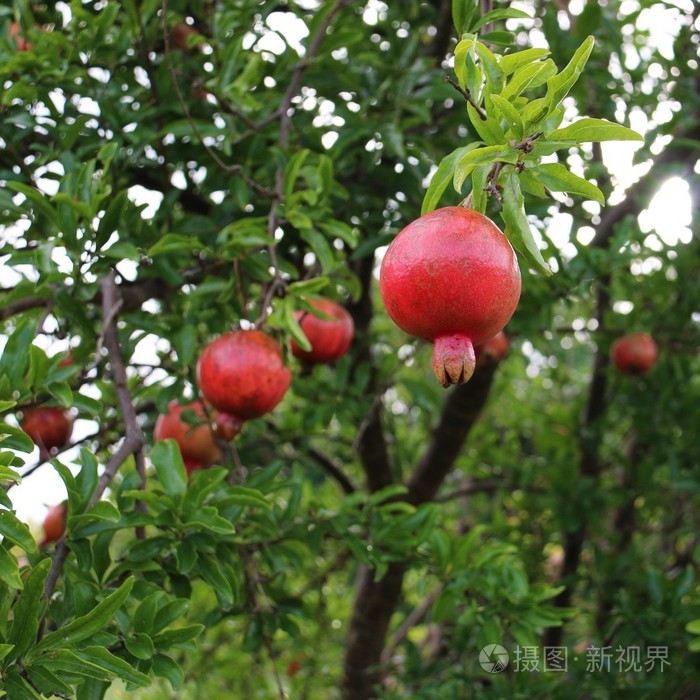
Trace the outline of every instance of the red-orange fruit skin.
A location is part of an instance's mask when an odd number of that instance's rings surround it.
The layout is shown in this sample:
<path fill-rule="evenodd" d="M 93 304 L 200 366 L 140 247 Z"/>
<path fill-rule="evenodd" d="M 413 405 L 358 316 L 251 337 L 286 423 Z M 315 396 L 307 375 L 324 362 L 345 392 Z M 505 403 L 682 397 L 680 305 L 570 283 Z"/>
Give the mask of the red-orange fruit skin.
<path fill-rule="evenodd" d="M 507 356 L 511 344 L 509 338 L 502 330 L 487 341 L 475 347 L 475 352 L 477 361 L 489 362 L 499 362 Z"/>
<path fill-rule="evenodd" d="M 18 51 L 22 52 L 31 50 L 33 46 L 31 42 L 28 41 L 20 35 L 21 29 L 20 25 L 16 22 L 11 22 L 8 33 L 10 37 L 14 37 L 17 47 Z"/>
<path fill-rule="evenodd" d="M 179 405 L 176 400 L 169 403 L 169 412 L 158 417 L 154 429 L 154 440 L 173 439 L 177 442 L 184 462 L 204 466 L 208 466 L 220 459 L 220 451 L 217 445 L 210 425 L 206 422 L 196 426 L 192 426 L 181 418 L 182 413 L 186 411 L 192 411 L 206 421 L 206 413 L 201 402 L 196 401 L 186 405 Z"/>
<path fill-rule="evenodd" d="M 49 453 L 52 449 L 62 447 L 67 444 L 72 432 L 73 419 L 69 411 L 58 407 L 37 407 L 24 411 L 24 417 L 20 425 L 23 431 L 39 446 L 43 453 Z"/>
<path fill-rule="evenodd" d="M 201 353 L 197 365 L 197 378 L 202 394 L 218 410 L 231 414 L 243 420 L 259 417 L 273 410 L 282 399 L 291 382 L 292 373 L 284 364 L 279 344 L 263 332 L 256 330 L 237 330 L 223 335 L 208 344 Z"/>
<path fill-rule="evenodd" d="M 495 224 L 484 215 L 465 207 L 445 207 L 421 217 L 404 228 L 389 246 L 383 259 L 380 274 L 380 292 L 389 315 L 400 328 L 411 335 L 434 343 L 433 367 L 442 386 L 468 381 L 473 372 L 475 361 L 473 346 L 486 340 L 502 330 L 516 309 L 521 291 L 521 278 L 515 254 L 509 242 Z"/>
<path fill-rule="evenodd" d="M 44 536 L 38 546 L 44 547 L 50 543 L 59 541 L 64 534 L 66 525 L 66 507 L 63 503 L 52 507 L 48 510 L 43 523 Z"/>
<path fill-rule="evenodd" d="M 170 34 L 170 43 L 176 48 L 186 53 L 190 53 L 194 47 L 190 43 L 190 37 L 196 36 L 200 36 L 198 31 L 184 22 L 180 22 L 173 27 Z"/>
<path fill-rule="evenodd" d="M 652 337 L 646 333 L 635 333 L 620 338 L 613 343 L 611 350 L 611 357 L 616 366 L 622 374 L 633 375 L 646 373 L 655 365 L 658 355 L 658 349 Z"/>
<path fill-rule="evenodd" d="M 239 434 L 242 429 L 244 421 L 231 414 L 219 411 L 214 411 L 214 419 L 217 435 L 221 438 L 227 441 L 231 441 L 235 436 Z"/>
<path fill-rule="evenodd" d="M 293 339 L 290 343 L 290 347 L 293 355 L 306 363 L 317 364 L 332 363 L 342 358 L 350 347 L 354 333 L 354 322 L 348 311 L 335 302 L 329 299 L 309 300 L 312 306 L 332 318 L 320 318 L 311 313 L 304 311 L 295 311 L 295 316 L 312 347 L 310 351 L 303 350 Z"/>

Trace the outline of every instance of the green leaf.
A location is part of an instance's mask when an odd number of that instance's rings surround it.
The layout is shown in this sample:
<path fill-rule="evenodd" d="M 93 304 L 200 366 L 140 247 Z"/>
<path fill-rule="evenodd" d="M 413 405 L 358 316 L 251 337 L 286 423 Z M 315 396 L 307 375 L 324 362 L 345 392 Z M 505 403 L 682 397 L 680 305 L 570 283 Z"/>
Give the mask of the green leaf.
<path fill-rule="evenodd" d="M 36 335 L 37 320 L 27 317 L 23 317 L 18 322 L 14 330 L 10 335 L 0 358 L 0 370 L 4 371 L 13 387 L 19 386 L 30 356 L 29 349 Z"/>
<path fill-rule="evenodd" d="M 269 509 L 273 506 L 266 498 L 262 492 L 256 489 L 240 486 L 237 486 L 228 488 L 226 496 L 222 501 L 227 505 L 238 505 L 252 507 L 261 507 L 265 509 Z"/>
<path fill-rule="evenodd" d="M 356 248 L 359 238 L 359 231 L 345 223 L 340 221 L 332 219 L 320 224 L 320 227 L 328 237 L 333 237 L 338 238 L 347 244 L 351 248 Z"/>
<path fill-rule="evenodd" d="M 552 191 L 559 192 L 566 192 L 574 194 L 582 195 L 603 205 L 605 204 L 605 199 L 603 194 L 599 188 L 586 180 L 571 173 L 566 167 L 559 163 L 548 163 L 536 166 L 530 169 L 537 180 Z"/>
<path fill-rule="evenodd" d="M 205 247 L 195 236 L 172 233 L 167 233 L 155 244 L 146 252 L 149 257 L 176 252 L 190 252 L 194 250 L 200 250 Z"/>
<path fill-rule="evenodd" d="M 524 65 L 529 64 L 542 58 L 549 56 L 551 52 L 547 49 L 541 48 L 533 48 L 509 54 L 504 56 L 499 59 L 499 66 L 504 75 L 509 75 Z"/>
<path fill-rule="evenodd" d="M 5 697 L 9 700 L 43 700 L 40 694 L 36 692 L 32 686 L 20 675 L 19 667 L 10 667 L 7 673 L 6 680 L 4 685 Z"/>
<path fill-rule="evenodd" d="M 102 630 L 114 617 L 118 610 L 122 607 L 133 587 L 134 576 L 127 579 L 119 588 L 104 599 L 89 613 L 74 620 L 60 629 L 45 636 L 33 651 L 33 655 L 38 654 L 46 650 L 54 649 L 79 642 L 92 637 Z"/>
<path fill-rule="evenodd" d="M 470 67 L 473 71 L 476 67 L 472 59 L 472 64 L 470 65 L 467 60 L 471 52 L 474 57 L 475 53 L 476 36 L 471 35 L 467 35 L 467 37 L 462 39 L 456 46 L 454 54 L 454 69 L 461 87 L 469 87 L 470 81 Z M 472 98 L 477 99 L 478 95 L 472 93 Z"/>
<path fill-rule="evenodd" d="M 31 438 L 19 428 L 4 423 L 0 423 L 0 440 L 4 449 L 5 448 L 16 450 L 26 453 L 30 453 L 35 449 L 35 445 Z"/>
<path fill-rule="evenodd" d="M 516 249 L 522 255 L 538 270 L 548 276 L 552 274 L 541 253 L 533 236 L 525 213 L 523 196 L 521 192 L 517 174 L 513 172 L 506 177 L 503 193 L 503 210 L 502 214 L 506 227 L 505 234 Z"/>
<path fill-rule="evenodd" d="M 505 119 L 511 132 L 516 139 L 521 140 L 524 135 L 524 125 L 519 113 L 513 105 L 506 99 L 498 95 L 492 95 L 491 99 L 495 107 L 498 109 Z"/>
<path fill-rule="evenodd" d="M 482 16 L 480 20 L 471 27 L 471 32 L 476 32 L 484 26 L 490 23 L 501 20 L 514 18 L 515 19 L 532 19 L 531 15 L 521 10 L 509 8 L 507 9 L 501 9 L 493 10 Z"/>
<path fill-rule="evenodd" d="M 0 510 L 0 534 L 7 540 L 18 546 L 27 552 L 33 553 L 37 551 L 36 543 L 27 525 L 21 521 L 9 510 Z"/>
<path fill-rule="evenodd" d="M 46 579 L 51 567 L 51 559 L 45 558 L 32 568 L 26 580 L 21 594 L 13 609 L 13 621 L 7 641 L 15 645 L 11 659 L 22 657 L 35 644 L 43 609 L 45 604 L 42 599 Z"/>
<path fill-rule="evenodd" d="M 153 637 L 153 641 L 156 648 L 161 649 L 167 649 L 175 645 L 184 644 L 198 637 L 204 631 L 205 626 L 201 624 L 193 624 L 177 628 L 168 629 Z M 230 586 L 224 576 L 225 583 L 224 586 Z M 209 567 L 217 568 L 214 564 L 209 564 Z"/>
<path fill-rule="evenodd" d="M 218 563 L 205 556 L 198 559 L 194 567 L 194 571 L 197 571 L 206 582 L 210 584 L 217 594 L 220 599 L 227 605 L 233 605 L 234 601 L 233 589 L 229 580 Z M 154 638 L 154 643 L 158 646 L 167 646 L 158 641 L 168 635 L 168 630 Z"/>
<path fill-rule="evenodd" d="M 300 171 L 306 160 L 311 153 L 309 149 L 303 148 L 295 152 L 289 161 L 284 171 L 283 184 L 284 197 L 289 197 L 294 190 Z"/>
<path fill-rule="evenodd" d="M 169 657 L 162 654 L 156 654 L 153 658 L 153 664 L 152 669 L 154 674 L 160 677 L 166 678 L 170 683 L 174 691 L 179 690 L 184 684 L 185 679 L 183 670 L 178 664 Z"/>
<path fill-rule="evenodd" d="M 454 25 L 458 35 L 470 31 L 472 21 L 479 8 L 479 0 L 452 0 L 452 16 Z"/>
<path fill-rule="evenodd" d="M 543 74 L 550 73 L 553 69 L 556 73 L 556 68 L 552 62 L 537 62 L 523 66 L 517 70 L 501 93 L 501 97 L 511 102 L 531 86 L 535 86 L 542 83 L 537 80 Z"/>
<path fill-rule="evenodd" d="M 700 619 L 696 619 L 691 621 L 686 624 L 685 629 L 690 633 L 696 635 L 700 635 Z"/>
<path fill-rule="evenodd" d="M 19 568 L 16 559 L 0 544 L 0 581 L 4 581 L 11 589 L 20 589 L 24 586 L 19 572 Z"/>
<path fill-rule="evenodd" d="M 81 448 L 80 455 L 80 461 L 81 467 L 80 472 L 76 475 L 75 480 L 78 491 L 80 495 L 80 504 L 84 510 L 93 494 L 98 482 L 98 463 L 96 458 L 90 451 L 85 448 Z"/>
<path fill-rule="evenodd" d="M 330 278 L 326 276 L 320 276 L 291 283 L 287 288 L 287 294 L 299 297 L 315 294 L 324 289 L 330 284 Z"/>
<path fill-rule="evenodd" d="M 594 37 L 588 36 L 575 53 L 568 65 L 559 74 L 554 76 L 547 81 L 548 88 L 546 98 L 548 105 L 547 113 L 550 113 L 556 109 L 569 92 L 580 76 L 593 49 L 595 42 Z"/>
<path fill-rule="evenodd" d="M 57 675 L 42 666 L 32 665 L 27 670 L 28 676 L 33 685 L 43 693 L 53 698 L 55 693 L 61 693 L 66 697 L 71 697 L 75 694 L 73 687 L 66 683 Z"/>
<path fill-rule="evenodd" d="M 187 489 L 187 475 L 180 450 L 176 441 L 172 439 L 158 441 L 151 451 L 150 456 L 155 467 L 160 482 L 166 494 L 174 498 L 185 495 Z"/>
<path fill-rule="evenodd" d="M 14 644 L 8 644 L 0 643 L 0 661 L 6 657 L 10 654 L 14 648 Z"/>
<path fill-rule="evenodd" d="M 379 504 L 390 499 L 396 498 L 404 495 L 408 492 L 408 488 L 402 484 L 394 484 L 383 488 L 373 493 L 367 500 L 367 505 L 371 507 Z"/>
<path fill-rule="evenodd" d="M 125 211 L 130 204 L 130 200 L 128 200 L 128 189 L 123 189 L 114 196 L 106 210 L 98 225 L 98 245 L 102 246 L 106 243 L 112 233 L 117 230 L 124 219 Z"/>
<path fill-rule="evenodd" d="M 633 140 L 644 140 L 643 136 L 631 129 L 604 119 L 582 118 L 572 124 L 548 134 L 548 140 L 571 140 L 579 143 L 590 142 Z"/>
<path fill-rule="evenodd" d="M 490 169 L 490 165 L 484 165 L 474 169 L 471 176 L 472 180 L 471 201 L 471 208 L 481 213 L 485 212 L 488 201 L 488 194 L 485 190 Z"/>
<path fill-rule="evenodd" d="M 507 138 L 498 120 L 492 116 L 488 116 L 486 120 L 482 120 L 477 111 L 469 102 L 467 108 L 468 115 L 474 128 L 485 144 L 490 145 L 503 144 Z M 473 148 L 478 147 L 479 143 L 473 143 L 469 146 Z"/>
<path fill-rule="evenodd" d="M 455 168 L 453 181 L 454 187 L 457 192 L 461 192 L 462 186 L 464 181 L 471 173 L 475 168 L 481 165 L 498 162 L 515 163 L 519 157 L 519 152 L 513 148 L 504 144 L 499 145 L 487 146 L 471 150 L 460 158 Z"/>
<path fill-rule="evenodd" d="M 295 315 L 296 308 L 295 307 L 294 299 L 288 297 L 283 300 L 284 323 L 287 329 L 301 349 L 308 352 L 312 349 L 312 345 L 304 333 Z"/>
<path fill-rule="evenodd" d="M 48 198 L 36 188 L 20 182 L 14 181 L 7 181 L 4 186 L 16 192 L 23 194 L 36 211 L 40 213 L 50 220 L 54 225 L 58 226 L 60 222 L 58 213 L 54 207 L 50 203 Z"/>
<path fill-rule="evenodd" d="M 73 651 L 68 649 L 55 649 L 44 652 L 35 663 L 44 667 L 52 672 L 75 675 L 98 680 L 111 680 L 115 677 L 113 673 L 93 662 L 82 658 Z"/>
<path fill-rule="evenodd" d="M 324 274 L 332 270 L 335 265 L 335 260 L 333 252 L 326 238 L 320 233 L 312 229 L 302 229 L 300 233 L 301 238 L 308 243 L 316 257 Z"/>
<path fill-rule="evenodd" d="M 14 407 L 16 405 L 16 401 L 12 400 L 0 400 L 0 413 L 3 413 Z"/>
<path fill-rule="evenodd" d="M 54 382 L 46 387 L 46 389 L 50 395 L 56 399 L 61 406 L 68 408 L 72 407 L 74 403 L 73 398 L 73 393 L 68 382 Z"/>
<path fill-rule="evenodd" d="M 479 143 L 473 143 L 466 146 L 460 147 L 456 149 L 442 160 L 439 165 L 431 180 L 423 200 L 421 211 L 421 215 L 425 215 L 437 208 L 441 197 L 453 177 L 456 164 L 463 156 L 479 147 Z"/>
<path fill-rule="evenodd" d="M 106 671 L 111 675 L 119 678 L 138 687 L 148 687 L 151 683 L 149 677 L 133 668 L 127 661 L 118 657 L 110 652 L 106 648 L 99 646 L 89 646 L 77 651 L 76 655 L 83 660 L 92 663 Z"/>

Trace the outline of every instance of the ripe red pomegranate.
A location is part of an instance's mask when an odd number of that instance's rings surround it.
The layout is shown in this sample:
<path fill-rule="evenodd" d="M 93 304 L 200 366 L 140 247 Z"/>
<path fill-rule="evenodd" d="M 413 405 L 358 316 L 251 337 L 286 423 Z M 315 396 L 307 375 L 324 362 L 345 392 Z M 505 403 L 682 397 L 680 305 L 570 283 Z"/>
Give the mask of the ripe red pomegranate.
<path fill-rule="evenodd" d="M 380 275 L 380 292 L 389 315 L 400 328 L 411 335 L 434 343 L 433 368 L 442 387 L 469 381 L 475 366 L 474 346 L 491 337 L 501 330 L 511 317 L 518 303 L 521 289 L 521 277 L 514 252 L 509 242 L 491 220 L 476 211 L 462 207 L 445 207 L 421 217 L 404 228 L 389 246 L 382 263 Z"/>
<path fill-rule="evenodd" d="M 154 434 L 154 440 L 174 439 L 177 443 L 186 466 L 190 464 L 188 471 L 208 466 L 220 459 L 220 451 L 215 439 L 211 426 L 206 422 L 193 426 L 183 420 L 180 415 L 186 411 L 192 411 L 206 421 L 206 413 L 201 402 L 196 401 L 186 405 L 181 405 L 176 401 L 171 401 L 168 414 L 160 415 L 155 423 Z"/>
<path fill-rule="evenodd" d="M 65 532 L 66 522 L 66 505 L 63 503 L 52 507 L 48 510 L 43 523 L 44 536 L 39 543 L 39 547 L 45 547 L 50 543 L 59 541 Z"/>
<path fill-rule="evenodd" d="M 611 350 L 612 359 L 617 368 L 624 374 L 632 375 L 645 373 L 653 367 L 656 361 L 658 353 L 657 347 L 652 337 L 645 333 L 635 333 L 618 339 L 613 344 Z"/>
<path fill-rule="evenodd" d="M 220 336 L 205 347 L 197 363 L 197 377 L 202 394 L 218 410 L 245 420 L 261 416 L 270 411 L 281 401 L 291 382 L 291 372 L 284 365 L 279 344 L 260 330 L 238 330 Z"/>
<path fill-rule="evenodd" d="M 220 438 L 230 442 L 235 436 L 239 434 L 243 426 L 244 421 L 231 414 L 219 411 L 214 411 L 214 418 L 216 433 Z"/>
<path fill-rule="evenodd" d="M 36 407 L 24 411 L 24 417 L 20 425 L 22 429 L 34 442 L 40 449 L 42 458 L 47 459 L 50 455 L 52 449 L 63 447 L 69 441 L 72 431 L 73 419 L 69 411 L 58 407 Z"/>
<path fill-rule="evenodd" d="M 504 359 L 509 352 L 511 343 L 509 338 L 502 330 L 487 341 L 475 347 L 475 353 L 477 361 L 497 363 Z"/>
<path fill-rule="evenodd" d="M 304 351 L 293 339 L 290 344 L 292 354 L 306 363 L 315 364 L 332 363 L 343 357 L 347 351 L 352 341 L 354 332 L 354 322 L 348 311 L 332 300 L 325 299 L 309 300 L 310 304 L 324 314 L 333 318 L 321 318 L 305 311 L 297 311 L 295 315 L 312 347 L 310 351 Z"/>

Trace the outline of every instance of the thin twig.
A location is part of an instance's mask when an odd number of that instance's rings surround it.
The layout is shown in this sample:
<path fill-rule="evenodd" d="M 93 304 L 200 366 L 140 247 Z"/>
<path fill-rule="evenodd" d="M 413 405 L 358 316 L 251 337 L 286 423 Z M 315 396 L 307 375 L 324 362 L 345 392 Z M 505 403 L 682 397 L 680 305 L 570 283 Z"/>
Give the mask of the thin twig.
<path fill-rule="evenodd" d="M 337 0 L 334 6 L 324 18 L 310 40 L 303 59 L 296 66 L 280 105 L 279 109 L 275 112 L 279 118 L 279 132 L 278 143 L 282 151 L 288 148 L 291 119 L 291 105 L 301 86 L 302 77 L 309 65 L 310 60 L 318 50 L 323 39 L 334 18 L 342 8 L 349 4 L 350 0 Z M 259 315 L 255 323 L 258 328 L 264 323 L 268 315 L 271 302 L 277 292 L 285 287 L 281 274 L 276 252 L 275 235 L 281 220 L 277 210 L 284 198 L 284 171 L 282 167 L 278 167 L 275 173 L 275 183 L 273 199 L 268 216 L 268 235 L 272 241 L 268 247 L 271 264 L 274 271 L 273 279 L 264 286 L 261 293 Z"/>
<path fill-rule="evenodd" d="M 389 664 L 396 650 L 403 642 L 407 637 L 411 629 L 423 618 L 435 601 L 444 590 L 444 584 L 438 584 L 422 601 L 420 605 L 411 612 L 396 632 L 392 641 L 385 648 L 382 653 L 381 660 L 382 664 Z"/>
<path fill-rule="evenodd" d="M 466 88 L 464 88 L 455 81 L 449 76 L 445 76 L 444 80 L 458 91 L 462 96 L 476 111 L 479 117 L 482 121 L 486 121 L 488 117 L 484 109 L 478 105 L 472 96 L 471 92 Z"/>

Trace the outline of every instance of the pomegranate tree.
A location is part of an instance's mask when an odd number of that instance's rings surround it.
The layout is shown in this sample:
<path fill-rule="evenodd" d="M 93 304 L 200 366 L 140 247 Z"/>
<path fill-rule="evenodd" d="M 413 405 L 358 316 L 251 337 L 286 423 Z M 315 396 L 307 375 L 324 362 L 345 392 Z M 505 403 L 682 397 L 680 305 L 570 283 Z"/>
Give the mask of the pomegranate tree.
<path fill-rule="evenodd" d="M 469 381 L 475 366 L 475 346 L 502 330 L 514 312 L 520 298 L 521 278 L 514 251 L 505 236 L 491 220 L 476 211 L 462 207 L 445 207 L 421 217 L 404 228 L 389 246 L 383 260 L 380 275 L 380 291 L 388 313 L 397 325 L 409 334 L 434 343 L 433 368 L 442 387 Z"/>
<path fill-rule="evenodd" d="M 302 349 L 293 339 L 289 345 L 293 355 L 308 364 L 317 364 L 332 363 L 342 358 L 349 348 L 353 338 L 354 330 L 354 321 L 347 310 L 332 300 L 323 298 L 308 301 L 313 307 L 330 318 L 322 318 L 306 311 L 296 311 L 295 316 L 311 346 L 311 350 L 307 351 Z"/>
<path fill-rule="evenodd" d="M 635 333 L 620 338 L 613 343 L 611 350 L 612 359 L 617 368 L 624 374 L 632 375 L 645 373 L 653 367 L 656 361 L 658 353 L 656 343 L 648 333 Z"/>
<path fill-rule="evenodd" d="M 223 335 L 208 344 L 200 355 L 197 365 L 197 379 L 203 395 L 218 410 L 234 416 L 242 421 L 261 416 L 269 412 L 281 401 L 291 382 L 291 372 L 284 364 L 279 344 L 268 335 L 258 330 L 238 330 Z"/>

